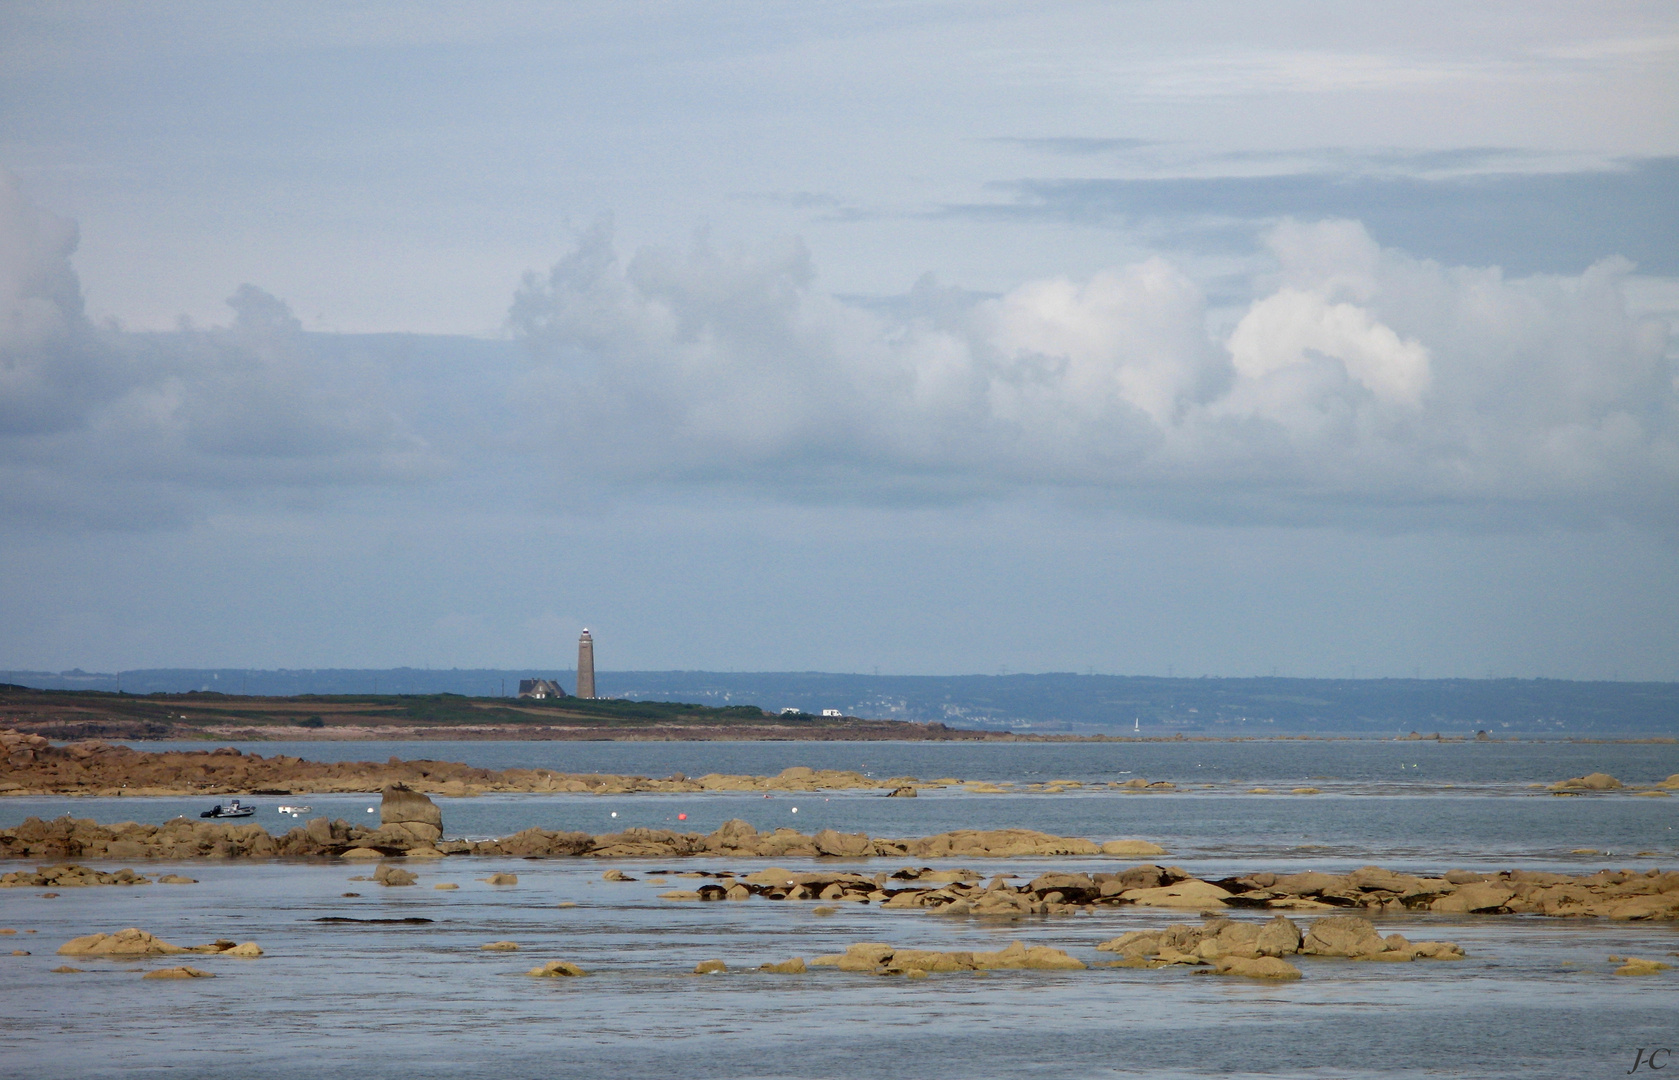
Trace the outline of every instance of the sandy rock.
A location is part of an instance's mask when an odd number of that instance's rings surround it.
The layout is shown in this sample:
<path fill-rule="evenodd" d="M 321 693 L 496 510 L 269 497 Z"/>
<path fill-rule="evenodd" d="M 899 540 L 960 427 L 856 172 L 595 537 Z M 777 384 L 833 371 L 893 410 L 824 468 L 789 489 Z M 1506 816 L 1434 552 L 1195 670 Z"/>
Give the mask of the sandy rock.
<path fill-rule="evenodd" d="M 865 833 L 843 834 L 830 829 L 826 829 L 816 833 L 812 840 L 819 854 L 828 856 L 851 857 L 865 857 L 873 854 L 873 842 Z"/>
<path fill-rule="evenodd" d="M 1448 895 L 1438 897 L 1429 904 L 1429 910 L 1438 913 L 1466 913 L 1495 911 L 1504 906 L 1516 893 L 1515 889 L 1505 884 L 1484 881 L 1461 886 Z"/>
<path fill-rule="evenodd" d="M 1612 961 L 1624 961 L 1623 966 L 1615 970 L 1612 974 L 1625 976 L 1652 975 L 1671 969 L 1671 965 L 1658 961 L 1630 956 L 1625 958 L 1611 957 Z"/>
<path fill-rule="evenodd" d="M 795 957 L 786 961 L 775 963 L 762 964 L 757 970 L 764 973 L 779 974 L 804 974 L 808 970 L 805 961 L 800 957 Z"/>
<path fill-rule="evenodd" d="M 1155 856 L 1167 854 L 1166 849 L 1157 844 L 1142 840 L 1129 839 L 1103 842 L 1100 847 L 1101 854 L 1110 856 L 1133 857 Z"/>
<path fill-rule="evenodd" d="M 1120 894 L 1120 899 L 1143 906 L 1177 908 L 1187 908 L 1207 910 L 1226 907 L 1225 901 L 1233 895 L 1225 889 L 1207 882 L 1191 878 L 1162 887 L 1128 890 Z"/>
<path fill-rule="evenodd" d="M 1255 942 L 1255 951 L 1261 955 L 1276 957 L 1293 954 L 1299 951 L 1302 940 L 1302 933 L 1297 925 L 1283 915 L 1277 915 L 1260 927 Z"/>
<path fill-rule="evenodd" d="M 446 857 L 445 853 L 433 847 L 427 846 L 416 846 L 408 849 L 403 855 L 408 858 L 431 859 L 438 859 Z"/>
<path fill-rule="evenodd" d="M 519 947 L 518 943 L 511 941 L 503 940 L 486 943 L 480 946 L 480 951 L 517 951 Z"/>
<path fill-rule="evenodd" d="M 1306 954 L 1323 956 L 1360 957 L 1382 952 L 1388 946 L 1370 921 L 1356 916 L 1331 916 L 1313 920 L 1303 938 L 1299 952 Z"/>
<path fill-rule="evenodd" d="M 698 963 L 692 971 L 697 975 L 706 975 L 718 973 L 727 973 L 726 963 L 720 959 L 708 959 Z"/>
<path fill-rule="evenodd" d="M 701 895 L 698 891 L 684 890 L 672 890 L 659 895 L 660 899 L 679 902 L 688 901 L 698 901 L 702 899 Z"/>
<path fill-rule="evenodd" d="M 512 873 L 498 872 L 480 880 L 494 886 L 513 886 L 518 884 L 518 876 Z"/>
<path fill-rule="evenodd" d="M 214 978 L 214 974 L 189 966 L 183 966 L 150 971 L 143 975 L 142 979 L 174 980 L 185 979 Z"/>
<path fill-rule="evenodd" d="M 526 974 L 532 977 L 546 978 L 561 977 L 581 977 L 589 974 L 574 963 L 562 961 L 550 961 L 543 965 L 529 970 Z"/>
<path fill-rule="evenodd" d="M 380 885 L 389 887 L 408 886 L 416 884 L 418 879 L 415 874 L 392 864 L 382 864 L 375 871 L 373 877 Z"/>
<path fill-rule="evenodd" d="M 894 789 L 887 793 L 886 797 L 909 798 L 914 798 L 918 797 L 918 792 L 916 788 L 912 786 L 903 786 Z"/>
<path fill-rule="evenodd" d="M 21 887 L 68 887 L 75 888 L 108 885 L 126 886 L 151 884 L 151 880 L 128 868 L 110 873 L 101 872 L 85 866 L 68 864 L 38 867 L 33 873 L 26 871 L 10 872 L 0 876 L 0 888 Z M 122 852 L 125 857 L 134 854 L 143 854 L 143 852 Z"/>
<path fill-rule="evenodd" d="M 440 839 L 442 834 L 442 812 L 429 797 L 401 783 L 384 786 L 380 808 L 381 828 L 393 827 L 418 841 L 430 843 Z"/>
<path fill-rule="evenodd" d="M 383 852 L 373 848 L 357 846 L 349 849 L 341 853 L 340 858 L 347 859 L 381 859 L 385 857 Z"/>
<path fill-rule="evenodd" d="M 1301 971 L 1292 964 L 1272 956 L 1262 956 L 1257 958 L 1224 957 L 1216 961 L 1212 971 L 1217 975 L 1279 980 L 1296 980 L 1301 978 Z"/>
<path fill-rule="evenodd" d="M 629 882 L 637 880 L 617 869 L 608 869 L 602 876 L 602 880 L 612 882 Z"/>
<path fill-rule="evenodd" d="M 1306 786 L 1308 787 L 1299 787 L 1291 789 L 1291 794 L 1300 795 L 1313 795 L 1321 793 L 1321 790 L 1315 787 Z"/>
<path fill-rule="evenodd" d="M 438 883 L 433 886 L 434 890 L 447 891 L 457 890 L 460 886 L 455 883 L 448 882 L 444 883 Z"/>
<path fill-rule="evenodd" d="M 1556 791 L 1579 790 L 1618 790 L 1624 786 L 1619 780 L 1608 774 L 1600 772 L 1594 772 L 1584 776 L 1571 778 L 1549 785 L 1549 790 Z"/>
<path fill-rule="evenodd" d="M 837 913 L 838 909 L 830 906 L 817 906 L 812 909 L 812 914 L 819 916 L 829 916 Z"/>
<path fill-rule="evenodd" d="M 74 939 L 59 947 L 57 954 L 69 956 L 140 956 L 181 954 L 191 950 L 164 942 L 147 932 L 134 928 L 128 928 L 113 934 L 98 933 Z"/>
<path fill-rule="evenodd" d="M 1641 895 L 1599 904 L 1589 909 L 1590 913 L 1618 920 L 1679 919 L 1679 893 L 1671 892 L 1665 894 Z"/>
<path fill-rule="evenodd" d="M 255 941 L 240 944 L 223 951 L 221 955 L 243 958 L 257 958 L 264 955 L 264 951 Z"/>
<path fill-rule="evenodd" d="M 1669 776 L 1664 780 L 1657 783 L 1656 787 L 1668 789 L 1679 789 L 1679 772 Z"/>
<path fill-rule="evenodd" d="M 158 877 L 158 883 L 173 885 L 194 884 L 198 883 L 198 879 L 172 874 Z"/>
<path fill-rule="evenodd" d="M 67 965 L 63 965 L 49 970 L 52 973 L 85 973 L 85 969 L 78 968 Z"/>

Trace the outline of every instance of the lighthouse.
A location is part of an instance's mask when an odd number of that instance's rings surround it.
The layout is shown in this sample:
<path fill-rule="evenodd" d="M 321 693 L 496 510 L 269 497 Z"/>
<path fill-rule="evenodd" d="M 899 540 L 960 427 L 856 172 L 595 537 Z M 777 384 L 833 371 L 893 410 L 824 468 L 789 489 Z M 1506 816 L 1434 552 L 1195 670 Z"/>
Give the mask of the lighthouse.
<path fill-rule="evenodd" d="M 593 646 L 593 641 L 589 630 L 585 628 L 581 633 L 578 649 L 576 696 L 585 699 L 592 699 L 596 697 Z"/>

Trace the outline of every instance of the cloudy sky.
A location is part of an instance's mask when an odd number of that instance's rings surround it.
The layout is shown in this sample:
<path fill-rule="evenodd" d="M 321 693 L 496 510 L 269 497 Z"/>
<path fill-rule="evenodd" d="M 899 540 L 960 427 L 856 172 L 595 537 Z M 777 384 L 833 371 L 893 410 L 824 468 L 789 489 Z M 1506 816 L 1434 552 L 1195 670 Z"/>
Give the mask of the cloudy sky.
<path fill-rule="evenodd" d="M 59 0 L 0 6 L 0 668 L 562 666 L 588 624 L 603 667 L 952 673 L 1013 671 L 1679 679 L 1679 18 L 1671 3 L 920 3 L 81 4 Z"/>

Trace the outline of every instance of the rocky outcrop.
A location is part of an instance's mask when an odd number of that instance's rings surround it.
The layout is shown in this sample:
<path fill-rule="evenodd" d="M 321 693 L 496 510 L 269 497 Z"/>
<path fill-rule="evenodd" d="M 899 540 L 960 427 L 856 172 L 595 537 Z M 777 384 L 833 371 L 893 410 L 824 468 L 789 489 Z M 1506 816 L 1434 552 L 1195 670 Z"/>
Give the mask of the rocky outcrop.
<path fill-rule="evenodd" d="M 1215 918 L 1198 925 L 1174 925 L 1161 930 L 1133 931 L 1098 945 L 1097 950 L 1118 953 L 1118 966 L 1148 967 L 1213 965 L 1214 973 L 1264 978 L 1299 978 L 1299 970 L 1288 964 L 1279 965 L 1281 957 L 1295 954 L 1368 960 L 1409 961 L 1421 958 L 1459 959 L 1463 950 L 1447 942 L 1410 942 L 1398 933 L 1382 937 L 1368 920 L 1351 916 L 1331 916 L 1315 920 L 1303 934 L 1293 921 L 1279 915 L 1264 923 Z"/>
<path fill-rule="evenodd" d="M 108 885 L 124 886 L 149 885 L 153 881 L 127 868 L 108 873 L 73 864 L 64 864 L 57 866 L 41 866 L 35 872 L 17 871 L 0 875 L 0 888 L 25 887 L 82 887 Z M 169 883 L 196 883 L 189 879 L 168 880 L 171 876 L 159 880 Z"/>
<path fill-rule="evenodd" d="M 430 844 L 442 838 L 442 812 L 431 799 L 404 784 L 397 783 L 383 788 L 380 810 L 381 833 L 388 832 L 404 839 Z"/>
<path fill-rule="evenodd" d="M 1218 975 L 1277 980 L 1296 980 L 1302 977 L 1301 970 L 1289 963 L 1273 957 L 1262 956 L 1253 958 L 1233 957 L 1221 958 L 1214 962 L 1212 973 Z"/>
<path fill-rule="evenodd" d="M 1623 965 L 1612 973 L 1616 975 L 1629 976 L 1654 975 L 1672 968 L 1670 964 L 1646 958 L 1610 956 L 1609 961 Z"/>
<path fill-rule="evenodd" d="M 564 961 L 550 961 L 525 973 L 529 976 L 543 978 L 566 977 L 578 977 L 587 976 L 587 972 L 576 964 Z"/>
<path fill-rule="evenodd" d="M 390 887 L 411 886 L 417 883 L 418 879 L 415 874 L 399 867 L 389 864 L 383 864 L 377 867 L 373 876 L 375 881 L 383 886 Z"/>
<path fill-rule="evenodd" d="M 762 872 L 782 880 L 729 879 L 700 890 L 697 899 L 814 899 L 883 902 L 884 906 L 1013 918 L 1031 914 L 1065 914 L 1099 905 L 1135 904 L 1212 911 L 1251 908 L 1308 913 L 1354 908 L 1365 913 L 1427 911 L 1444 914 L 1524 914 L 1640 920 L 1679 920 L 1679 871 L 1613 869 L 1578 875 L 1520 870 L 1494 873 L 1454 870 L 1440 876 L 1420 876 L 1369 866 L 1341 874 L 1314 871 L 1286 874 L 1263 872 L 1214 880 L 1200 880 L 1181 868 L 1146 865 L 1045 876 L 1024 887 L 999 878 L 982 885 L 979 873 L 906 867 L 891 875 L 824 869 L 793 874 L 773 867 Z M 276 837 L 257 826 L 178 818 L 160 825 L 103 825 L 66 816 L 47 823 L 35 817 L 0 833 L 0 858 L 226 858 L 328 856 L 374 860 L 401 855 L 431 857 L 475 855 L 510 857 L 817 859 L 1098 856 L 1104 849 L 1095 842 L 1021 829 L 965 830 L 912 839 L 890 839 L 826 830 L 810 835 L 784 828 L 762 833 L 745 821 L 731 820 L 709 834 L 639 828 L 599 835 L 532 828 L 495 841 L 440 840 L 435 844 L 398 838 L 386 831 L 318 818 Z M 0 883 L 43 887 L 45 868 L 8 874 Z M 110 883 L 145 882 L 131 871 L 117 871 Z M 92 884 L 80 869 L 72 877 Z"/>
<path fill-rule="evenodd" d="M 685 793 L 716 791 L 806 792 L 823 790 L 892 789 L 947 786 L 956 780 L 924 782 L 909 776 L 875 779 L 853 771 L 792 767 L 773 777 L 713 774 L 692 779 L 677 775 L 665 779 L 520 768 L 496 771 L 451 762 L 391 759 L 387 762 L 315 762 L 288 755 L 266 757 L 229 748 L 206 751 L 145 752 L 95 739 L 56 746 L 43 736 L 0 729 L 0 795 L 80 794 L 99 795 L 233 795 L 367 792 L 395 787 L 450 796 L 466 796 L 490 792 Z M 382 823 L 407 824 L 411 819 L 382 817 Z"/>
<path fill-rule="evenodd" d="M 264 953 L 254 941 L 238 944 L 225 938 L 202 946 L 182 947 L 165 942 L 148 932 L 135 928 L 129 928 L 113 933 L 97 933 L 73 939 L 58 948 L 57 954 L 69 956 L 133 957 L 172 955 L 188 953 L 221 954 L 243 957 L 260 957 Z"/>
<path fill-rule="evenodd" d="M 98 933 L 74 939 L 59 947 L 56 953 L 68 956 L 121 956 L 125 957 L 181 954 L 192 950 L 162 941 L 148 932 L 133 927 L 112 934 Z"/>
<path fill-rule="evenodd" d="M 1027 946 L 1016 940 L 1005 949 L 993 952 L 975 951 L 944 952 L 931 950 L 902 949 L 888 943 L 868 942 L 849 945 L 845 953 L 814 957 L 808 964 L 813 967 L 834 967 L 840 970 L 882 975 L 910 975 L 1015 969 L 1054 970 L 1081 970 L 1088 966 L 1062 950 L 1046 946 Z"/>
<path fill-rule="evenodd" d="M 214 974 L 189 966 L 181 966 L 150 971 L 143 975 L 142 979 L 155 979 L 160 980 L 214 978 Z"/>
<path fill-rule="evenodd" d="M 1570 791 L 1579 790 L 1602 791 L 1622 789 L 1624 785 L 1613 776 L 1600 772 L 1594 772 L 1584 776 L 1571 778 L 1548 785 L 1551 791 Z"/>

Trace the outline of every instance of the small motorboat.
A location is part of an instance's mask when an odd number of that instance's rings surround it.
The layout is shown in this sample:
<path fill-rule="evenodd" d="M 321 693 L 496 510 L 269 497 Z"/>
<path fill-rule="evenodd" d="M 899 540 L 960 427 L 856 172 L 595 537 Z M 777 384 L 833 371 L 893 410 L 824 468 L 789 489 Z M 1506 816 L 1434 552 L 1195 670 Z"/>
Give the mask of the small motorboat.
<path fill-rule="evenodd" d="M 252 816 L 255 812 L 255 807 L 242 804 L 239 800 L 230 800 L 226 805 L 218 804 L 211 809 L 200 814 L 200 818 L 240 818 Z"/>
<path fill-rule="evenodd" d="M 296 817 L 311 811 L 312 807 L 305 805 L 282 805 L 277 808 L 277 812 L 290 815 Z"/>

